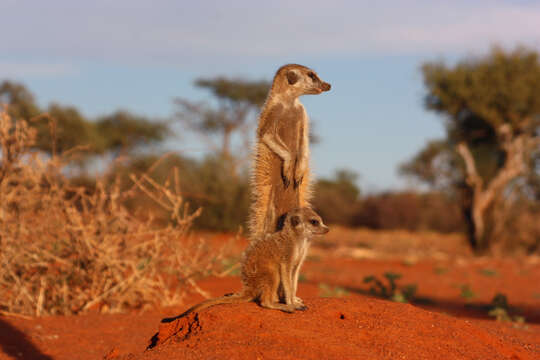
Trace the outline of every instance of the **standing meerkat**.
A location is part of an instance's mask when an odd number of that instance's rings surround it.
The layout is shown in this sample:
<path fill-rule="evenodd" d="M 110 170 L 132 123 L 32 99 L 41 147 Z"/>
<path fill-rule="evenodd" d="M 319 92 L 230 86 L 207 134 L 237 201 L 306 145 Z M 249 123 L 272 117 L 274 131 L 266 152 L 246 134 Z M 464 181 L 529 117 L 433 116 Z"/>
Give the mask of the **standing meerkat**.
<path fill-rule="evenodd" d="M 309 94 L 318 94 L 330 90 L 331 85 L 321 80 L 313 70 L 304 66 L 295 64 L 289 64 L 281 67 L 277 71 L 267 98 L 259 117 L 256 142 L 254 164 L 251 187 L 253 200 L 249 222 L 250 235 L 252 239 L 260 239 L 266 234 L 275 233 L 279 217 L 295 208 L 308 207 L 311 196 L 309 173 L 309 119 L 304 107 L 299 100 L 299 96 Z"/>
<path fill-rule="evenodd" d="M 275 309 L 291 313 L 297 310 L 302 310 L 306 309 L 301 300 L 296 297 L 296 286 L 300 267 L 305 257 L 312 236 L 328 233 L 328 228 L 322 221 L 319 215 L 309 208 L 299 208 L 291 211 L 284 218 L 283 227 L 280 231 L 250 243 L 243 256 L 241 271 L 243 287 L 240 293 L 207 300 L 190 308 L 180 315 L 168 320 L 170 321 L 218 304 L 227 304 L 257 301 L 263 308 Z M 278 290 L 281 285 L 284 303 L 279 303 Z"/>

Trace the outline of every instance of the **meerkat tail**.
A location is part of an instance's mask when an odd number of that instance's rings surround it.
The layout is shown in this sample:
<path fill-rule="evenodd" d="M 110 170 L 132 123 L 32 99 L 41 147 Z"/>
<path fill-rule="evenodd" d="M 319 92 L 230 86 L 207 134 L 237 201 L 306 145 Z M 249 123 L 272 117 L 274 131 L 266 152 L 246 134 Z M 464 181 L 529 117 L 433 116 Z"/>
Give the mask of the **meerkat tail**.
<path fill-rule="evenodd" d="M 273 203 L 274 187 L 270 187 L 270 191 L 268 191 L 267 196 L 267 201 L 265 201 L 267 205 L 266 213 L 263 220 L 262 234 L 268 234 L 274 232 L 274 230 L 276 219 L 275 209 L 268 205 Z"/>
<path fill-rule="evenodd" d="M 240 294 L 232 294 L 204 301 L 190 308 L 178 316 L 167 318 L 162 319 L 160 323 L 170 323 L 186 316 L 190 314 L 215 305 L 224 304 L 243 303 L 252 301 L 253 297 L 242 293 Z M 166 335 L 166 338 L 160 338 L 160 332 L 158 332 L 151 338 L 150 343 L 147 347 L 147 350 L 155 347 L 158 343 L 164 341 L 172 335 Z"/>
<path fill-rule="evenodd" d="M 311 206 L 310 202 L 312 198 L 312 189 L 310 175 L 311 175 L 309 171 L 307 171 L 304 176 L 304 178 L 302 182 L 299 187 L 298 196 L 299 207 L 309 207 Z"/>
<path fill-rule="evenodd" d="M 232 304 L 249 302 L 253 300 L 252 296 L 240 293 L 242 294 L 233 294 L 207 300 L 193 306 L 181 314 L 174 318 L 179 318 L 187 316 L 191 313 L 200 311 L 204 309 L 215 305 L 224 304 Z"/>
<path fill-rule="evenodd" d="M 271 206 L 272 203 L 273 189 L 271 185 L 257 185 L 257 191 L 254 195 L 254 200 L 251 207 L 251 214 L 249 224 L 249 239 L 258 239 L 264 234 L 271 232 L 270 226 L 275 222 L 275 213 Z"/>

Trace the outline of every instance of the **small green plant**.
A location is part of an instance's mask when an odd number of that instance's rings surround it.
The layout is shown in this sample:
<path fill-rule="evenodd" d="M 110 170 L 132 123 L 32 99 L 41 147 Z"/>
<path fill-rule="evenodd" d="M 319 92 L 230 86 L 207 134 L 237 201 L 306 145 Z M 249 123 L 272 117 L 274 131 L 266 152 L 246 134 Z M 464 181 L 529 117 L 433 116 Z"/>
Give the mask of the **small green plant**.
<path fill-rule="evenodd" d="M 461 285 L 461 291 L 460 296 L 466 300 L 468 301 L 471 300 L 476 297 L 476 295 L 473 290 L 472 290 L 468 284 L 465 284 Z"/>
<path fill-rule="evenodd" d="M 303 283 L 307 282 L 307 276 L 304 274 L 299 274 L 298 278 L 298 282 Z"/>
<path fill-rule="evenodd" d="M 319 297 L 342 297 L 347 296 L 349 295 L 349 291 L 342 287 L 338 286 L 331 287 L 330 285 L 324 283 L 320 283 L 319 286 L 320 293 Z"/>
<path fill-rule="evenodd" d="M 384 278 L 387 280 L 387 284 L 385 284 L 375 276 L 372 275 L 364 277 L 363 282 L 367 284 L 372 284 L 369 290 L 372 295 L 398 302 L 407 303 L 413 299 L 416 293 L 417 288 L 417 284 L 410 284 L 398 289 L 396 282 L 403 276 L 400 274 L 389 272 L 384 273 Z"/>
<path fill-rule="evenodd" d="M 497 271 L 492 269 L 487 269 L 488 268 L 484 269 L 480 269 L 479 272 L 481 274 L 488 277 L 493 277 L 498 275 Z"/>
<path fill-rule="evenodd" d="M 438 267 L 440 266 L 436 267 L 435 267 L 433 271 L 434 271 L 434 273 L 438 275 L 442 275 L 448 272 L 448 269 L 443 267 Z"/>
<path fill-rule="evenodd" d="M 488 315 L 495 318 L 497 321 L 512 322 L 515 327 L 523 327 L 525 323 L 525 317 L 517 315 L 510 316 L 511 309 L 509 305 L 506 295 L 499 293 L 497 293 L 492 300 L 489 306 L 489 310 Z"/>

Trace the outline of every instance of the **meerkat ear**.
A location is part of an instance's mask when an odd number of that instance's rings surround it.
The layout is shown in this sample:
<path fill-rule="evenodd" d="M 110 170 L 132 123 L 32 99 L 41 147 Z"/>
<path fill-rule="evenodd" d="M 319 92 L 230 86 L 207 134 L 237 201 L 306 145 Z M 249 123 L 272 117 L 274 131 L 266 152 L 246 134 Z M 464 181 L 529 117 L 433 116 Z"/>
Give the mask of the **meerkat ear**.
<path fill-rule="evenodd" d="M 291 217 L 290 222 L 292 227 L 295 227 L 299 225 L 300 223 L 300 217 L 296 215 L 295 215 Z"/>
<path fill-rule="evenodd" d="M 291 85 L 295 84 L 298 80 L 299 77 L 298 76 L 296 72 L 291 70 L 292 71 L 288 71 L 286 75 L 287 77 L 288 83 Z"/>

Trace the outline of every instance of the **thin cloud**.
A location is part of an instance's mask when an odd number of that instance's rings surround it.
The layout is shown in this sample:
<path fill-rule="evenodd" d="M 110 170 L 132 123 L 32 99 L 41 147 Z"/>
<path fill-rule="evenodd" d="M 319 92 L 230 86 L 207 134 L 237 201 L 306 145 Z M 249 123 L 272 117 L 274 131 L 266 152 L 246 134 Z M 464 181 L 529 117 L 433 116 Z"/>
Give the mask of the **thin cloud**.
<path fill-rule="evenodd" d="M 1 62 L 0 60 L 0 78 L 22 78 L 31 76 L 34 77 L 54 77 L 71 75 L 77 72 L 74 66 L 67 64 L 51 64 L 29 63 Z"/>
<path fill-rule="evenodd" d="M 90 58 L 98 61 L 145 62 L 165 61 L 169 63 L 181 64 L 190 61 L 219 56 L 222 61 L 228 57 L 269 57 L 311 55 L 318 56 L 373 55 L 401 55 L 425 53 L 459 53 L 484 50 L 493 44 L 512 45 L 517 43 L 534 46 L 540 46 L 540 4 L 503 1 L 386 1 L 382 2 L 364 1 L 278 1 L 272 2 L 232 1 L 196 2 L 124 0 L 111 1 L 75 2 L 67 0 L 53 0 L 28 6 L 28 2 L 9 2 L 0 5 L 0 12 L 7 16 L 0 23 L 0 31 L 11 35 L 3 44 L 3 51 L 30 56 L 59 56 L 65 58 Z M 25 19 L 25 24 L 20 24 L 20 19 Z"/>

